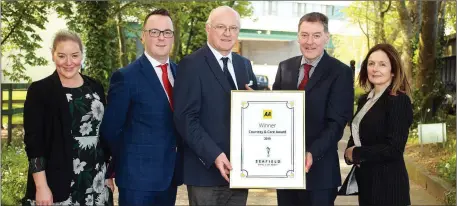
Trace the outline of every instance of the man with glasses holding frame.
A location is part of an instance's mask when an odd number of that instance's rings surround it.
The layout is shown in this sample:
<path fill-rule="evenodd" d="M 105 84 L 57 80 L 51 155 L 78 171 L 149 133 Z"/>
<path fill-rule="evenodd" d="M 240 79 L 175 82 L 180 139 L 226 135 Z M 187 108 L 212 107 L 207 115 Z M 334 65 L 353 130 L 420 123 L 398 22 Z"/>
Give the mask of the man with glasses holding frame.
<path fill-rule="evenodd" d="M 230 150 L 230 100 L 231 90 L 257 89 L 257 82 L 249 60 L 233 52 L 232 49 L 238 38 L 240 23 L 240 16 L 235 10 L 226 6 L 221 6 L 211 11 L 206 25 L 207 39 L 207 44 L 198 50 L 182 59 L 179 64 L 174 96 L 175 118 L 176 127 L 184 141 L 184 182 L 187 186 L 190 205 L 246 205 L 248 193 L 248 189 L 229 189 L 229 176 L 231 165 L 228 158 Z"/>
<path fill-rule="evenodd" d="M 167 206 L 175 205 L 177 188 L 182 182 L 182 165 L 181 140 L 174 126 L 173 117 L 173 88 L 177 65 L 169 60 L 169 55 L 174 39 L 173 24 L 169 13 L 163 9 L 158 9 L 146 16 L 143 26 L 142 39 L 145 49 L 144 54 L 139 58 L 127 66 L 115 72 L 111 77 L 108 95 L 108 105 L 106 109 L 101 127 L 101 136 L 107 140 L 112 148 L 115 161 L 116 184 L 119 188 L 119 205 L 163 205 Z"/>

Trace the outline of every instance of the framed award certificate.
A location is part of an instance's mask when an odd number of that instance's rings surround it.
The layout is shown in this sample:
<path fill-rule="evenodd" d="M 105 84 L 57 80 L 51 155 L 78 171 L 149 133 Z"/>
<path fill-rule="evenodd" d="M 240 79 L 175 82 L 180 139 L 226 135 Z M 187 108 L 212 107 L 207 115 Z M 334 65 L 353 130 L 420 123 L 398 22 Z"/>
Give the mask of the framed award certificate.
<path fill-rule="evenodd" d="M 230 160 L 232 167 L 230 174 L 230 188 L 272 188 L 295 189 L 305 189 L 306 185 L 304 157 L 305 159 L 305 91 L 232 91 L 231 96 L 231 129 Z"/>

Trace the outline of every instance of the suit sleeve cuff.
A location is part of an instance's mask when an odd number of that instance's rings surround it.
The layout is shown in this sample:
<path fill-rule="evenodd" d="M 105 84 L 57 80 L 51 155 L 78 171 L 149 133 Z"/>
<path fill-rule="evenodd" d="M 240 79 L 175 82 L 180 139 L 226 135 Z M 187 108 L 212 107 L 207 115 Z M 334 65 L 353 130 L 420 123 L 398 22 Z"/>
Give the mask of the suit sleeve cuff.
<path fill-rule="evenodd" d="M 206 158 L 200 158 L 200 160 L 204 166 L 208 169 L 213 165 L 216 159 L 219 155 L 223 153 L 223 151 L 219 148 L 217 147 L 210 150 L 208 156 L 207 154 Z"/>
<path fill-rule="evenodd" d="M 308 152 L 312 154 L 313 159 L 314 163 L 315 161 L 319 161 L 322 157 L 317 151 L 315 148 L 314 150 L 312 146 L 310 149 L 305 152 Z"/>

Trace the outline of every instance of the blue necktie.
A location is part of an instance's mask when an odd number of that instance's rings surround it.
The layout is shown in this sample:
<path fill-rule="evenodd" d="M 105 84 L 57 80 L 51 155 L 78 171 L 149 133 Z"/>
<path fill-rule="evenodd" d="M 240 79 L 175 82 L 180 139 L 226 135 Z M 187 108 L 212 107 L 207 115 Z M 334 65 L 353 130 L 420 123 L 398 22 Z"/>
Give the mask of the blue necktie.
<path fill-rule="evenodd" d="M 228 70 L 228 65 L 227 65 L 229 58 L 227 57 L 222 57 L 221 59 L 223 62 L 223 71 L 230 85 L 232 90 L 237 90 L 237 89 L 234 82 L 232 77 L 229 71 Z"/>

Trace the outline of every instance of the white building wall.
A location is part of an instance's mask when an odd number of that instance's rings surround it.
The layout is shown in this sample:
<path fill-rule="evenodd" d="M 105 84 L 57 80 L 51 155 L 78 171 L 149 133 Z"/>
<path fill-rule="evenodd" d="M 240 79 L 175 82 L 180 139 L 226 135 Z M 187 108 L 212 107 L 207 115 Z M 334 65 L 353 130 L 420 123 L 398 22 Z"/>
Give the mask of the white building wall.
<path fill-rule="evenodd" d="M 263 30 L 278 31 L 297 32 L 299 19 L 306 13 L 313 12 L 320 12 L 330 16 L 331 6 L 334 6 L 334 13 L 338 8 L 335 6 L 344 7 L 349 6 L 352 1 L 250 1 L 253 8 L 253 16 L 241 19 L 241 29 Z M 279 62 L 283 61 L 287 59 L 301 54 L 297 40 L 289 41 L 275 41 L 245 40 L 241 39 L 241 54 L 252 61 L 254 71 L 256 75 L 268 75 L 270 87 L 273 84 Z M 363 35 L 358 27 L 343 19 L 329 18 L 329 33 L 348 36 L 358 36 Z"/>
<path fill-rule="evenodd" d="M 289 57 L 300 55 L 299 44 L 295 41 L 282 42 L 274 41 L 243 41 L 241 49 L 242 55 L 246 57 L 251 60 L 254 64 L 267 65 L 278 65 L 282 61 Z"/>

